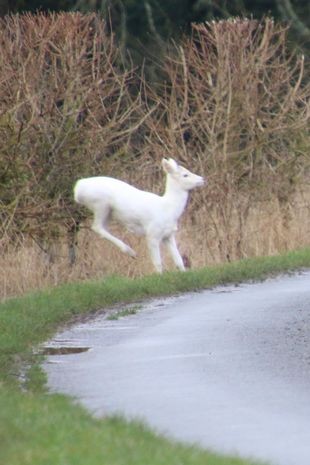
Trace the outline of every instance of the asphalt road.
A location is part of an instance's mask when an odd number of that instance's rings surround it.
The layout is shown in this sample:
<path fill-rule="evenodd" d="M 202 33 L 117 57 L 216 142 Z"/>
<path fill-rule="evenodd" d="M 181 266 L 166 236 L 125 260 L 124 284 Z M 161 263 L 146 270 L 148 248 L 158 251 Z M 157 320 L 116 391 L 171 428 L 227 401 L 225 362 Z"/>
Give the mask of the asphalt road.
<path fill-rule="evenodd" d="M 90 347 L 88 351 L 79 354 L 49 356 L 44 366 L 51 391 L 67 393 L 77 398 L 96 415 L 120 413 L 129 418 L 143 419 L 154 429 L 171 437 L 203 446 L 221 453 L 233 453 L 282 465 L 310 465 L 310 272 L 304 272 L 296 275 L 278 278 L 260 283 L 226 287 L 148 303 L 136 315 L 110 321 L 101 316 L 76 326 L 58 335 L 51 344 L 55 346 Z"/>

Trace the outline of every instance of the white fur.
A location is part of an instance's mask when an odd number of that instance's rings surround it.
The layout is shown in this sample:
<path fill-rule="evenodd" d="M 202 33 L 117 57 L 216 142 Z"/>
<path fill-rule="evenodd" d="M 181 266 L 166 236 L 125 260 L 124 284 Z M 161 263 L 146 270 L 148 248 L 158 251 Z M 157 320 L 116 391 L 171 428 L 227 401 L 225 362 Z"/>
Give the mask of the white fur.
<path fill-rule="evenodd" d="M 162 264 L 160 252 L 160 246 L 162 242 L 166 244 L 176 266 L 181 270 L 185 270 L 182 258 L 178 250 L 175 239 L 175 233 L 177 229 L 177 223 L 185 208 L 189 191 L 194 188 L 203 185 L 204 181 L 202 177 L 194 174 L 177 164 L 172 158 L 162 160 L 162 165 L 167 175 L 165 192 L 163 196 L 140 190 L 122 181 L 108 177 L 97 177 L 85 178 L 77 181 L 74 190 L 75 201 L 85 206 L 93 212 L 94 218 L 92 229 L 104 238 L 109 240 L 130 256 L 135 257 L 136 253 L 130 247 L 107 230 L 107 224 L 111 215 L 133 233 L 137 235 L 145 236 L 146 238 L 152 261 L 157 272 L 162 272 Z"/>

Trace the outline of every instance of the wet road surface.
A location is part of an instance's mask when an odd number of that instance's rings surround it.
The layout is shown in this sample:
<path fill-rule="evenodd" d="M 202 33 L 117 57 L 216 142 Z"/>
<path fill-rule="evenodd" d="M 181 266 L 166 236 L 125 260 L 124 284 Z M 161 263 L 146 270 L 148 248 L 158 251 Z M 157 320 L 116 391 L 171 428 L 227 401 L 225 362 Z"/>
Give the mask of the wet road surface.
<path fill-rule="evenodd" d="M 147 303 L 137 314 L 114 321 L 107 320 L 105 316 L 98 316 L 94 319 L 77 325 L 56 336 L 49 346 L 91 348 L 77 354 L 54 355 L 47 358 L 44 367 L 48 375 L 48 384 L 52 392 L 66 393 L 75 397 L 97 416 L 120 413 L 128 418 L 141 418 L 157 431 L 174 438 L 198 444 L 221 453 L 231 453 L 283 465 L 310 465 L 310 271 L 295 275 L 278 278 L 259 283 L 225 287 Z"/>

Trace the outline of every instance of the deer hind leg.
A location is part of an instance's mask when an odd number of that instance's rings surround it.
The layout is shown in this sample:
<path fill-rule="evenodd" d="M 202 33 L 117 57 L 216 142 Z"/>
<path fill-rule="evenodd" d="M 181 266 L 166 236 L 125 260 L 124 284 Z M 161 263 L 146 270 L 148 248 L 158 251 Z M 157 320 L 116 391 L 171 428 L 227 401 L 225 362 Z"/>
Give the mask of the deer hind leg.
<path fill-rule="evenodd" d="M 108 231 L 106 227 L 110 214 L 110 208 L 102 209 L 94 211 L 94 220 L 92 226 L 92 230 L 97 233 L 103 238 L 108 240 L 118 247 L 122 252 L 127 254 L 134 258 L 136 257 L 136 252 L 124 242 L 113 235 Z"/>

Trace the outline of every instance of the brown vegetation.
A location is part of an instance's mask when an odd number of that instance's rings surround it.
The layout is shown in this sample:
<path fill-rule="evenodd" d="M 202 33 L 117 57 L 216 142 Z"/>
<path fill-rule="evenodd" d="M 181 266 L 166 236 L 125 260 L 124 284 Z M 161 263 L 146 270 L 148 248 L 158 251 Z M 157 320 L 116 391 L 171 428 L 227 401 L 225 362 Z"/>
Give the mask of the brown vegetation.
<path fill-rule="evenodd" d="M 59 15 L 14 16 L 2 20 L 0 35 L 1 44 L 0 55 L 0 96 L 2 105 L 0 117 L 1 155 L 0 167 L 1 185 L 1 231 L 4 242 L 19 239 L 21 235 L 31 235 L 35 240 L 48 239 L 59 234 L 64 228 L 70 231 L 76 220 L 77 211 L 71 200 L 73 180 L 100 171 L 117 173 L 117 167 L 126 156 L 126 148 L 131 136 L 146 116 L 140 112 L 140 95 L 133 97 L 130 88 L 133 81 L 133 70 L 121 70 L 117 64 L 118 52 L 113 42 L 113 36 L 106 35 L 104 23 L 95 15 L 63 14 Z"/>
<path fill-rule="evenodd" d="M 194 194 L 180 232 L 181 248 L 194 267 L 254 255 L 274 253 L 309 243 L 309 191 L 306 186 L 309 174 L 309 84 L 303 81 L 304 59 L 288 52 L 285 45 L 286 30 L 267 19 L 260 23 L 253 20 L 232 20 L 193 26 L 192 38 L 184 38 L 181 46 L 174 46 L 162 65 L 166 80 L 151 88 L 138 74 L 137 70 L 124 68 L 112 35 L 107 34 L 104 23 L 95 15 L 61 14 L 57 15 L 15 16 L 4 18 L 0 24 L 0 238 L 1 247 L 0 266 L 2 297 L 73 279 L 81 279 L 113 273 L 139 275 L 151 271 L 140 244 L 133 244 L 141 253 L 141 258 L 132 261 L 86 229 L 86 212 L 72 202 L 72 186 L 77 178 L 97 174 L 111 175 L 133 183 L 139 187 L 159 192 L 164 188 L 159 166 L 162 156 L 174 157 L 195 172 L 206 176 L 209 181 L 208 187 Z"/>

